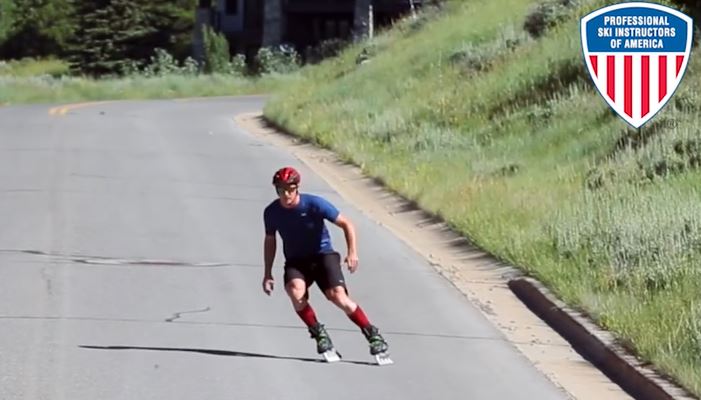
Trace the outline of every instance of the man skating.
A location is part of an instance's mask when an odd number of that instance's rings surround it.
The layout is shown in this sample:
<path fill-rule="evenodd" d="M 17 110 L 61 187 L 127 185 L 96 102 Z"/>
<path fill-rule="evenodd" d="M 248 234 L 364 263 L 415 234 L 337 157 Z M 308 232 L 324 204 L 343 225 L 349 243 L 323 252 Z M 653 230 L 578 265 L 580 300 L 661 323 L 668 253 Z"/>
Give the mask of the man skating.
<path fill-rule="evenodd" d="M 285 257 L 284 274 L 285 288 L 295 311 L 306 325 L 312 338 L 316 340 L 318 353 L 323 355 L 327 361 L 337 361 L 339 357 L 325 328 L 317 319 L 309 300 L 308 289 L 315 281 L 328 300 L 341 309 L 359 328 L 369 343 L 370 351 L 379 364 L 391 363 L 387 351 L 389 346 L 358 304 L 349 297 L 341 266 L 339 253 L 334 250 L 329 233 L 325 225 L 325 220 L 331 221 L 344 231 L 347 247 L 346 263 L 350 272 L 354 273 L 358 267 L 358 261 L 354 227 L 350 220 L 340 213 L 332 203 L 322 197 L 299 192 L 300 174 L 294 168 L 284 167 L 274 173 L 273 183 L 279 196 L 264 209 L 264 224 L 265 228 L 264 251 L 265 272 L 262 284 L 264 292 L 270 296 L 274 286 L 272 267 L 277 248 L 276 233 L 280 233 L 283 243 L 283 252 Z"/>

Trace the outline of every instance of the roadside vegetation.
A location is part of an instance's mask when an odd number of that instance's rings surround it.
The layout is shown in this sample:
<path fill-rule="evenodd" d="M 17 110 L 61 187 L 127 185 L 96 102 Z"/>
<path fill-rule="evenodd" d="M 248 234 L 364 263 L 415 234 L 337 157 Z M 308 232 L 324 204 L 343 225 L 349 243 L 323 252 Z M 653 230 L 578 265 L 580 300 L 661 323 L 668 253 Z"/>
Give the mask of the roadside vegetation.
<path fill-rule="evenodd" d="M 99 2 L 80 0 L 0 0 L 0 105 L 45 102 L 69 102 L 95 100 L 141 99 L 271 93 L 294 77 L 301 65 L 300 56 L 292 49 L 283 47 L 263 48 L 248 63 L 241 54 L 230 54 L 229 45 L 225 37 L 208 27 L 201 32 L 204 53 L 197 61 L 191 57 L 194 26 L 194 11 L 198 0 L 154 0 L 146 3 L 134 0 L 114 0 Z"/>
<path fill-rule="evenodd" d="M 544 282 L 568 303 L 578 308 L 619 338 L 626 347 L 698 396 L 701 390 L 701 161 L 701 57 L 695 49 L 684 80 L 667 107 L 639 131 L 632 129 L 610 110 L 593 86 L 583 63 L 579 34 L 579 17 L 610 2 L 600 1 L 477 0 L 448 2 L 442 9 L 429 8 L 365 42 L 348 47 L 335 58 L 301 70 L 300 77 L 275 95 L 265 110 L 266 117 L 295 134 L 332 149 L 423 208 L 435 213 L 483 248 Z"/>
<path fill-rule="evenodd" d="M 151 67 L 121 75 L 97 78 L 72 75 L 65 61 L 40 59 L 41 60 L 25 59 L 18 61 L 0 63 L 0 105 L 39 103 L 62 103 L 103 100 L 180 98 L 187 97 L 246 95 L 253 94 L 264 94 L 275 92 L 279 87 L 297 78 L 294 74 L 270 73 L 252 76 L 234 71 L 206 73 L 177 65 L 167 57 L 165 62 L 161 61 L 158 67 Z"/>

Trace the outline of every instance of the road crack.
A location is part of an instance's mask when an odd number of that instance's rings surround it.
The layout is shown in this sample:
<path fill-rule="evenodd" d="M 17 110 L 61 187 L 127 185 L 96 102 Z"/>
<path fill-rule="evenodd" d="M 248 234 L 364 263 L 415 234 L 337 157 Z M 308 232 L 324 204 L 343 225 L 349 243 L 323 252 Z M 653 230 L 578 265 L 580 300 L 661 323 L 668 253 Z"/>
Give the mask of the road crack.
<path fill-rule="evenodd" d="M 178 312 L 174 313 L 171 317 L 165 319 L 166 322 L 172 322 L 180 318 L 184 314 L 195 313 L 199 313 L 206 312 L 210 310 L 210 307 L 206 307 L 206 308 L 198 310 L 186 311 Z"/>
<path fill-rule="evenodd" d="M 0 253 L 9 253 L 24 254 L 54 258 L 55 259 L 77 263 L 97 265 L 138 265 L 161 266 L 194 267 L 219 267 L 232 266 L 228 263 L 208 262 L 188 262 L 164 259 L 153 259 L 137 258 L 131 259 L 100 256 L 83 255 L 77 254 L 69 255 L 57 253 L 50 253 L 38 250 L 24 249 L 0 249 Z"/>

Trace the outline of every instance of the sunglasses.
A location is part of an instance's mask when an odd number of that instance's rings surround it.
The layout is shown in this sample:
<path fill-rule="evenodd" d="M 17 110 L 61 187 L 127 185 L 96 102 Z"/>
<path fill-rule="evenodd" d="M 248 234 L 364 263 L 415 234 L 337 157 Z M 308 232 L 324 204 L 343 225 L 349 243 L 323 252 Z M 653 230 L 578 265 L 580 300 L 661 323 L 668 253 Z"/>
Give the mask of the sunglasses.
<path fill-rule="evenodd" d="M 286 187 L 282 186 L 278 186 L 277 185 L 276 190 L 278 194 L 289 193 L 293 193 L 297 191 L 298 190 L 298 186 L 294 185 L 292 186 L 288 186 Z"/>

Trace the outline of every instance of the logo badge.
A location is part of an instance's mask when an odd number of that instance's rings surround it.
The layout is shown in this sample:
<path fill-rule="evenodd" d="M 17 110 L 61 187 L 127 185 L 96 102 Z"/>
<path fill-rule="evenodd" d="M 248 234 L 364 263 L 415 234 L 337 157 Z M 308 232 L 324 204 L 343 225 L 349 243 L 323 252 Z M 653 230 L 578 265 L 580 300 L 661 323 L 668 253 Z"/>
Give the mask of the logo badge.
<path fill-rule="evenodd" d="M 639 128 L 661 110 L 676 90 L 686 70 L 690 55 L 692 39 L 692 19 L 683 13 L 668 7 L 652 3 L 630 2 L 604 7 L 581 18 L 581 36 L 583 53 L 589 73 L 598 91 L 617 114 L 634 128 Z"/>

